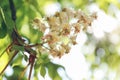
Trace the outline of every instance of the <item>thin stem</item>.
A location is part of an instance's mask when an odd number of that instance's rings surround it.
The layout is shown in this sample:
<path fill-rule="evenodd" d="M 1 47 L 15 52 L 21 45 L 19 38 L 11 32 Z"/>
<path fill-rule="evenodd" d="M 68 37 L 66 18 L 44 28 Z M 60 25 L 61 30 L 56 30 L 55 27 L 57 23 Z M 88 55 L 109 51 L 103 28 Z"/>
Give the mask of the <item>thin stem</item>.
<path fill-rule="evenodd" d="M 29 75 L 28 78 L 28 80 L 30 80 L 32 72 L 33 64 L 34 66 L 34 61 L 31 63 Z"/>
<path fill-rule="evenodd" d="M 27 45 L 28 47 L 32 47 L 41 46 L 47 42 L 41 42 L 43 43 L 38 43 L 31 45 Z"/>
<path fill-rule="evenodd" d="M 5 52 L 6 50 L 8 55 L 9 55 L 8 50 L 9 48 L 10 50 L 10 48 L 13 44 L 13 42 L 9 45 L 8 46 L 0 55 L 0 58 Z"/>
<path fill-rule="evenodd" d="M 21 79 L 25 73 L 27 69 L 30 64 L 31 63 L 28 63 L 24 70 L 22 72 L 18 80 L 22 80 Z"/>
<path fill-rule="evenodd" d="M 44 44 L 42 43 L 36 43 L 38 44 L 28 45 L 28 47 L 32 47 L 41 46 Z"/>
<path fill-rule="evenodd" d="M 2 74 L 10 63 L 19 51 L 15 51 L 13 55 L 8 62 L 4 68 L 0 73 L 1 76 Z"/>

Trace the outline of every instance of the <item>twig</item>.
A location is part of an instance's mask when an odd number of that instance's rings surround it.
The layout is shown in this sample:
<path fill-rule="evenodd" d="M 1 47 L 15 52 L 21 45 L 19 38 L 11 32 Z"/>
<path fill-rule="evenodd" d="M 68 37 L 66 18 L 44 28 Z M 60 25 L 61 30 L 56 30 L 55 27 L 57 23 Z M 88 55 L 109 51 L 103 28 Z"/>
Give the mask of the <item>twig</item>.
<path fill-rule="evenodd" d="M 0 73 L 1 76 L 2 74 L 10 63 L 19 51 L 15 51 L 13 55 L 10 59 L 6 66 L 4 68 Z"/>
<path fill-rule="evenodd" d="M 22 72 L 18 80 L 22 80 L 21 79 L 25 73 L 27 69 L 30 64 L 29 62 Z"/>
<path fill-rule="evenodd" d="M 13 0 L 9 0 L 9 1 L 11 12 L 12 19 L 15 23 L 16 17 L 16 10 L 14 5 Z"/>

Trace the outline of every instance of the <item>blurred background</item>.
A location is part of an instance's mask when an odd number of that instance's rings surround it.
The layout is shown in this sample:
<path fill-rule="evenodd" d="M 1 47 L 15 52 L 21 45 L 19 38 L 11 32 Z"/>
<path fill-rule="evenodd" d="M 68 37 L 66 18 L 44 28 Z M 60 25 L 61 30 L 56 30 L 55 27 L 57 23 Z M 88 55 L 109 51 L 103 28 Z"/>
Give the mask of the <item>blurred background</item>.
<path fill-rule="evenodd" d="M 29 26 L 32 20 L 36 17 L 38 17 L 43 18 L 43 17 L 52 15 L 56 12 L 61 10 L 63 7 L 72 8 L 76 10 L 80 9 L 86 13 L 88 14 L 93 12 L 97 12 L 97 19 L 93 21 L 92 26 L 90 27 L 85 31 L 81 31 L 78 36 L 77 39 L 77 45 L 73 46 L 69 54 L 64 55 L 63 57 L 59 59 L 58 58 L 54 58 L 51 60 L 55 63 L 56 63 L 60 64 L 64 66 L 66 70 L 66 75 L 64 75 L 64 71 L 61 69 L 58 70 L 59 74 L 62 76 L 62 80 L 120 80 L 120 30 L 120 0 L 70 0 L 14 0 L 17 12 L 17 19 L 16 23 L 20 33 L 33 43 L 37 42 L 40 35 L 35 35 L 39 33 L 37 33 L 31 28 Z M 0 6 L 4 9 L 5 15 L 9 15 L 10 11 L 9 10 L 8 0 L 0 0 Z M 11 41 L 6 36 L 4 39 L 0 39 L 0 49 L 2 52 L 4 48 L 5 50 L 5 46 Z M 49 76 L 46 75 L 44 79 L 40 76 L 39 75 L 39 80 L 51 80 Z M 6 71 L 7 75 L 11 75 L 12 73 L 11 74 L 7 73 L 8 72 L 12 71 L 11 67 L 8 67 Z M 11 25 L 12 22 L 9 21 L 9 17 L 7 17 L 8 23 Z M 8 79 L 3 79 L 6 80 Z"/>

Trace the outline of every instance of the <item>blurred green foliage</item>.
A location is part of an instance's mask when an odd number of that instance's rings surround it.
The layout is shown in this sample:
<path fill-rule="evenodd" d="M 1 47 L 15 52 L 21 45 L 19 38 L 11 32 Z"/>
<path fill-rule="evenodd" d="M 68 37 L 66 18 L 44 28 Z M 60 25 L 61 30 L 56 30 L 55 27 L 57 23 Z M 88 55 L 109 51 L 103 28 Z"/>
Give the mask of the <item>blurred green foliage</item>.
<path fill-rule="evenodd" d="M 18 30 L 20 34 L 28 40 L 28 42 L 32 43 L 36 43 L 40 42 L 40 37 L 42 37 L 43 33 L 38 30 L 34 29 L 31 24 L 32 20 L 36 17 L 40 17 L 41 18 L 45 16 L 44 7 L 48 4 L 52 2 L 54 3 L 58 2 L 61 6 L 61 8 L 66 7 L 73 7 L 77 9 L 84 9 L 89 5 L 93 3 L 94 3 L 98 4 L 100 8 L 107 12 L 110 6 L 113 5 L 119 8 L 120 10 L 120 4 L 119 0 L 79 0 L 14 0 L 15 8 L 16 6 L 17 16 L 16 25 Z M 117 53 L 117 47 L 110 42 L 108 38 L 103 39 L 105 40 L 97 41 L 97 39 L 95 37 L 88 33 L 88 37 L 89 37 L 88 43 L 84 44 L 87 45 L 91 44 L 93 43 L 95 46 L 94 54 L 93 52 L 91 55 L 85 55 L 87 60 L 92 64 L 91 67 L 92 70 L 99 67 L 102 63 L 106 63 L 109 67 L 110 68 L 117 70 L 119 69 L 120 63 L 119 65 L 120 59 L 120 55 L 118 54 Z M 14 24 L 11 18 L 10 7 L 9 9 L 9 4 L 8 0 L 0 0 L 0 54 L 3 52 L 6 47 L 11 41 L 11 37 L 10 35 L 12 30 L 14 26 Z M 52 80 L 62 80 L 61 76 L 59 75 L 57 71 L 60 67 L 64 68 L 63 66 L 53 63 L 49 58 L 47 54 L 43 54 L 45 55 L 38 55 L 41 56 L 36 63 L 34 69 L 35 67 L 34 78 L 36 80 L 38 80 L 37 74 L 41 73 L 40 74 L 44 77 L 46 74 L 48 69 L 48 73 Z M 23 56 L 25 60 L 27 60 L 27 56 L 25 56 L 24 57 L 21 52 L 10 65 L 13 66 L 14 73 L 10 76 L 4 75 L 8 80 L 16 80 L 18 77 L 20 73 L 24 68 L 24 66 L 21 62 L 23 58 Z M 105 53 L 101 58 L 102 53 L 101 52 L 97 53 L 97 52 L 100 48 L 104 50 L 105 52 Z M 98 63 L 94 60 L 98 58 L 100 59 L 100 62 Z M 26 75 L 25 77 L 24 76 L 22 80 L 26 80 Z M 110 47 L 114 48 L 111 51 L 110 49 L 109 51 Z M 4 61 L 5 60 L 0 60 L 0 62 Z M 20 48 L 16 48 L 21 50 L 21 46 Z M 1 79 L 2 79 L 1 75 L 0 78 Z M 97 42 L 95 43 L 92 42 Z M 119 46 L 120 46 L 120 45 L 116 45 Z"/>

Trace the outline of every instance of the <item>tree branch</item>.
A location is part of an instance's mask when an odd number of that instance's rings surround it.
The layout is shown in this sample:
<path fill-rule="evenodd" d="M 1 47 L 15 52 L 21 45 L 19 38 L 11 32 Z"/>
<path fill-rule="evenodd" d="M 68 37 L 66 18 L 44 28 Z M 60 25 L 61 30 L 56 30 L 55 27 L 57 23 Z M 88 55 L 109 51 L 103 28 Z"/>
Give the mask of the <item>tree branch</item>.
<path fill-rule="evenodd" d="M 12 19 L 15 23 L 16 17 L 16 10 L 14 5 L 13 0 L 9 0 L 9 1 L 11 12 Z"/>

